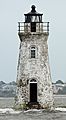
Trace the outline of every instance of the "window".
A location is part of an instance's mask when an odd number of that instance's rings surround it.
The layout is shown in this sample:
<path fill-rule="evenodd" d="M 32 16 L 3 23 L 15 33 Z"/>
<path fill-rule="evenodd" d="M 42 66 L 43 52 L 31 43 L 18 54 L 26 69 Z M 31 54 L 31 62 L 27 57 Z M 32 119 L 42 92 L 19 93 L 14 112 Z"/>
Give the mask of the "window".
<path fill-rule="evenodd" d="M 35 47 L 31 47 L 31 58 L 35 58 Z"/>

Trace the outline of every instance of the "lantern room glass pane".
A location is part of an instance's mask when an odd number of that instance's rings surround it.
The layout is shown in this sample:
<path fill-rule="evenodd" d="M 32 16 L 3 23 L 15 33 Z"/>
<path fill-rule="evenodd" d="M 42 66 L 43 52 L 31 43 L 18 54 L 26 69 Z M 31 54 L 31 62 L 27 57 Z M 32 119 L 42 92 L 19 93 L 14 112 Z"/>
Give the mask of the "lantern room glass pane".
<path fill-rule="evenodd" d="M 39 16 L 39 22 L 42 22 L 42 16 Z"/>

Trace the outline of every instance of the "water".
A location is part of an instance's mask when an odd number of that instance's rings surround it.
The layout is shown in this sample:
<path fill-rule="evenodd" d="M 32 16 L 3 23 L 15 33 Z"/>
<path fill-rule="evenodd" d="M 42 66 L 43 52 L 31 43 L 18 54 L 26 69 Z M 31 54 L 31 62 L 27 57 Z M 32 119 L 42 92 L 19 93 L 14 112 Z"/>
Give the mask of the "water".
<path fill-rule="evenodd" d="M 55 107 L 62 106 L 66 106 L 66 95 L 54 95 L 54 105 Z"/>
<path fill-rule="evenodd" d="M 0 108 L 4 108 L 9 107 L 7 108 L 13 107 L 14 103 L 14 98 L 4 98 L 0 97 Z"/>
<path fill-rule="evenodd" d="M 21 113 L 17 114 L 18 113 L 14 114 L 10 114 L 9 112 L 3 113 L 5 114 L 0 114 L 0 120 L 66 120 L 66 111 L 64 112 L 55 111 L 51 112 L 39 110 L 37 111 L 38 110 L 34 110 L 30 111 L 22 111 Z M 0 108 L 2 108 L 9 107 L 9 108 L 13 106 L 14 102 L 14 98 L 0 98 Z M 55 107 L 59 106 L 57 107 L 62 106 L 66 106 L 66 96 L 65 95 L 61 96 L 60 95 L 58 96 L 54 96 L 54 99 Z"/>
<path fill-rule="evenodd" d="M 23 111 L 23 113 L 12 115 L 14 114 L 8 114 L 0 115 L 0 120 L 66 120 L 66 112 L 32 112 L 24 113 Z"/>

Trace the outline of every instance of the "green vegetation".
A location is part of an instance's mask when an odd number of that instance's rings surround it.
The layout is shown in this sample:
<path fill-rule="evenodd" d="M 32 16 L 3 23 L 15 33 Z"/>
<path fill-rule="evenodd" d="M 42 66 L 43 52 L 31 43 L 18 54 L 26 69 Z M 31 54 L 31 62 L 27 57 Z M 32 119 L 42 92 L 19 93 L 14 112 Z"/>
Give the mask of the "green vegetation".
<path fill-rule="evenodd" d="M 64 86 L 62 90 L 59 89 L 57 94 L 66 94 L 66 86 Z"/>
<path fill-rule="evenodd" d="M 16 110 L 27 110 L 28 109 L 28 105 L 27 107 L 26 103 L 22 103 L 24 104 L 16 104 L 13 108 Z"/>
<path fill-rule="evenodd" d="M 59 80 L 55 82 L 57 83 L 55 84 L 64 84 L 63 81 Z"/>

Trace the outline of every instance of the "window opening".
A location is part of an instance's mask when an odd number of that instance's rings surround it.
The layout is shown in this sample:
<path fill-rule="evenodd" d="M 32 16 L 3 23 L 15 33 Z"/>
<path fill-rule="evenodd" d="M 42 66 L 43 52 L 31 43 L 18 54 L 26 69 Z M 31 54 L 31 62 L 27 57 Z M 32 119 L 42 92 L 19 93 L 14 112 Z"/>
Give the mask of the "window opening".
<path fill-rule="evenodd" d="M 31 58 L 35 58 L 35 47 L 31 47 Z"/>

